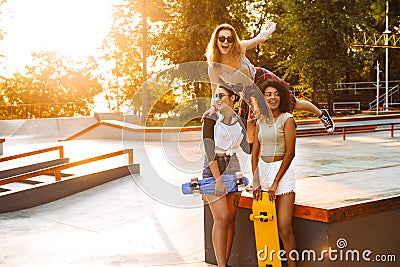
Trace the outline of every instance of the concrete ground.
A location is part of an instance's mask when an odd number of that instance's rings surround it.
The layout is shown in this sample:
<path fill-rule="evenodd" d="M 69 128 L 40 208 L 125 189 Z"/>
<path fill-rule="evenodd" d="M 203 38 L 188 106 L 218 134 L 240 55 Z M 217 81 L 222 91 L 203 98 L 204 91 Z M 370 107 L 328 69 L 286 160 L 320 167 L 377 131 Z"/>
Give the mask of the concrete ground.
<path fill-rule="evenodd" d="M 8 138 L 4 146 L 4 156 L 62 144 L 65 149 L 65 155 L 70 161 L 127 148 L 134 147 L 135 161 L 141 163 L 141 174 L 123 178 L 52 203 L 16 212 L 0 214 L 0 266 L 189 266 L 212 266 L 204 263 L 203 209 L 200 197 L 184 196 L 180 193 L 180 185 L 194 176 L 199 176 L 202 166 L 201 147 L 198 142 L 165 143 L 106 139 L 70 141 L 58 143 L 55 139 L 16 138 Z M 395 137 L 391 138 L 389 132 L 368 133 L 347 135 L 347 140 L 343 141 L 341 135 L 297 138 L 297 153 L 294 163 L 297 180 L 297 191 L 296 202 L 300 204 L 329 208 L 387 196 L 400 195 L 400 152 L 400 133 L 396 130 Z M 90 168 L 95 169 L 125 162 L 125 157 L 118 157 Z M 56 157 L 51 153 L 28 158 L 14 163 L 18 164 Z M 240 160 L 246 176 L 251 177 L 248 157 L 240 152 Z M 1 163 L 0 169 L 6 169 L 8 165 Z M 77 172 L 82 171 L 77 169 L 70 171 Z"/>

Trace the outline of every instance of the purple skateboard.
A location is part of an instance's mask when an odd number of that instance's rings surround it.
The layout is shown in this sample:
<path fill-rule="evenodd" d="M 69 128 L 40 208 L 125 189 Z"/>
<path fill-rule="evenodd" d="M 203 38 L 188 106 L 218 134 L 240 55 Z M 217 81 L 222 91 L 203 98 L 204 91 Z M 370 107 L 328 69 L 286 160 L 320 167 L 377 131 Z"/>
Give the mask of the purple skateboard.
<path fill-rule="evenodd" d="M 215 181 L 213 177 L 204 178 L 199 181 L 197 177 L 191 179 L 191 182 L 186 183 L 182 184 L 182 193 L 185 194 L 214 194 L 215 185 Z M 235 175 L 222 175 L 222 180 L 226 186 L 229 192 L 233 192 L 240 191 L 244 186 L 248 185 L 249 181 L 248 178 L 244 177 L 240 173 Z"/>

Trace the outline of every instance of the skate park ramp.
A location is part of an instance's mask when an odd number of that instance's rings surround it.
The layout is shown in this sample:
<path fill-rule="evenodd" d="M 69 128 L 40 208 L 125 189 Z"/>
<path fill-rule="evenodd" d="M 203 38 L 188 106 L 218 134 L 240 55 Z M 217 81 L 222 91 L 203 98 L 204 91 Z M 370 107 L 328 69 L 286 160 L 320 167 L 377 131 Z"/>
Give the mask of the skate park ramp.
<path fill-rule="evenodd" d="M 94 139 L 98 138 L 107 139 L 122 139 L 146 141 L 197 141 L 201 140 L 201 126 L 183 127 L 145 127 L 140 125 L 114 120 L 102 120 L 93 125 L 90 126 L 62 140 L 63 141 Z"/>
<path fill-rule="evenodd" d="M 106 152 L 129 147 L 135 148 L 135 160 L 141 164 L 143 171 L 137 178 L 141 184 L 135 182 L 131 176 L 125 177 L 57 201 L 33 208 L 0 215 L 0 228 L 3 234 L 0 248 L 2 255 L 0 262 L 6 266 L 191 266 L 214 266 L 204 262 L 205 250 L 204 239 L 210 232 L 204 233 L 204 212 L 200 198 L 186 197 L 184 201 L 200 205 L 196 208 L 181 208 L 167 205 L 163 202 L 155 199 L 143 189 L 155 177 L 162 176 L 169 182 L 179 184 L 181 179 L 187 182 L 192 175 L 183 174 L 177 167 L 182 167 L 179 161 L 175 167 L 165 160 L 164 153 L 176 156 L 179 150 L 171 142 L 162 147 L 159 142 L 152 141 L 147 143 L 134 140 L 104 139 L 92 133 L 81 140 L 76 139 L 64 142 L 67 156 L 73 161 L 98 151 Z M 382 198 L 399 198 L 399 182 L 400 168 L 398 159 L 400 144 L 398 129 L 392 138 L 388 132 L 365 133 L 348 136 L 345 142 L 340 135 L 334 135 L 298 138 L 295 162 L 297 187 L 296 204 L 321 209 L 341 209 L 349 204 L 357 206 L 367 201 L 378 201 Z M 51 133 L 32 127 L 32 136 L 19 137 L 28 132 L 20 127 L 5 137 L 5 153 L 46 145 L 62 137 L 66 138 L 99 123 L 96 119 L 86 124 L 79 122 L 80 128 L 72 125 L 68 132 L 56 137 Z M 244 255 L 242 248 L 251 246 L 254 241 L 249 238 L 254 234 L 242 223 L 248 222 L 247 207 L 240 207 L 237 222 L 237 237 L 242 238 L 235 240 L 234 249 L 238 248 L 236 255 Z M 299 244 L 310 244 L 308 237 L 315 237 L 303 227 L 297 227 L 302 230 L 297 232 Z M 197 142 L 186 142 L 187 154 L 194 157 L 197 153 Z M 374 236 L 373 230 L 363 240 L 361 248 L 369 247 Z M 390 214 L 392 222 L 397 222 L 400 214 L 397 206 Z M 398 242 L 398 235 L 390 235 L 379 243 L 393 241 Z M 348 222 L 352 223 L 356 218 L 335 222 L 346 229 Z M 358 245 L 357 240 L 352 238 L 350 234 L 347 238 L 351 247 Z M 381 253 L 396 253 L 398 246 L 392 246 Z M 373 228 L 365 228 L 370 224 L 362 224 L 359 228 L 364 233 Z M 57 130 L 58 124 L 51 122 L 52 127 L 48 126 L 47 131 Z M 315 226 L 326 225 L 318 221 L 309 228 L 312 232 Z M 249 159 L 240 155 L 241 163 Z M 386 217 L 377 212 L 378 219 Z M 2 136 L 2 126 L 0 121 L 0 136 Z M 343 211 L 341 216 L 350 216 Z M 211 250 L 207 247 L 208 254 L 212 254 Z M 389 263 L 384 266 L 395 266 Z M 329 240 L 336 241 L 336 237 Z"/>

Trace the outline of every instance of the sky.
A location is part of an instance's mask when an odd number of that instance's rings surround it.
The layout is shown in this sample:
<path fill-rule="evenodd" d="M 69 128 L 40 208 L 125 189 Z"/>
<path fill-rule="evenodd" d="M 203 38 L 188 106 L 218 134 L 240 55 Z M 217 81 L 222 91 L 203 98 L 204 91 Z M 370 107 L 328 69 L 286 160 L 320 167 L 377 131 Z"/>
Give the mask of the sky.
<path fill-rule="evenodd" d="M 100 46 L 103 39 L 106 35 L 111 25 L 111 12 L 112 4 L 117 0 L 8 0 L 2 9 L 1 20 L 2 28 L 6 33 L 0 44 L 1 53 L 7 57 L 5 63 L 0 66 L 0 73 L 4 75 L 9 75 L 18 69 L 22 71 L 24 66 L 29 63 L 32 52 L 43 50 L 57 50 L 78 60 L 83 59 L 90 54 L 94 53 L 96 48 Z"/>

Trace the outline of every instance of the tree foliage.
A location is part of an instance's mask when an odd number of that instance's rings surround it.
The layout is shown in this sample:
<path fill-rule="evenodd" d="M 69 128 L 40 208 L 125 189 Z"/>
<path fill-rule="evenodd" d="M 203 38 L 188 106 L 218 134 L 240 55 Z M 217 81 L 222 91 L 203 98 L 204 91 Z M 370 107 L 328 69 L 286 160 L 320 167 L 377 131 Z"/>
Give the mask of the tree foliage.
<path fill-rule="evenodd" d="M 101 48 L 101 55 L 89 58 L 84 64 L 77 65 L 54 53 L 38 53 L 35 63 L 27 67 L 27 74 L 16 73 L 12 78 L 3 79 L 0 95 L 0 103 L 28 103 L 61 102 L 78 100 L 93 102 L 93 96 L 102 89 L 105 93 L 110 111 L 119 111 L 122 106 L 132 103 L 135 112 L 142 109 L 143 85 L 145 84 L 149 107 L 152 112 L 164 112 L 170 109 L 190 110 L 191 114 L 205 109 L 210 92 L 206 70 L 197 62 L 205 62 L 205 50 L 214 28 L 222 23 L 228 23 L 234 26 L 241 40 L 256 36 L 267 20 L 277 21 L 277 31 L 266 42 L 247 52 L 248 57 L 254 65 L 268 68 L 302 91 L 305 95 L 310 94 L 314 103 L 327 102 L 330 108 L 335 96 L 330 85 L 337 82 L 370 81 L 375 78 L 375 61 L 384 62 L 385 52 L 382 48 L 363 49 L 351 47 L 350 41 L 357 32 L 383 32 L 385 28 L 385 0 L 357 0 L 353 1 L 339 0 L 230 0 L 206 1 L 188 0 L 121 0 L 115 5 L 112 26 Z M 389 28 L 392 33 L 400 34 L 400 4 L 398 0 L 389 0 Z M 400 79 L 400 49 L 391 49 L 390 54 L 390 79 Z M 144 73 L 143 56 L 147 55 L 148 74 Z M 194 97 L 200 99 L 198 103 L 193 102 Z M 0 42 L 4 33 L 0 31 Z"/>
<path fill-rule="evenodd" d="M 1 85 L 3 94 L 6 99 L 7 104 L 11 105 L 26 104 L 45 104 L 50 108 L 49 104 L 76 103 L 76 107 L 72 110 L 41 110 L 47 112 L 51 116 L 90 115 L 90 110 L 93 106 L 93 97 L 101 91 L 101 86 L 91 77 L 90 72 L 85 65 L 79 65 L 74 61 L 55 52 L 42 52 L 33 54 L 34 60 L 32 64 L 27 66 L 25 74 L 17 73 L 9 78 L 3 78 Z M 42 114 L 36 114 L 35 117 L 41 117 Z"/>
<path fill-rule="evenodd" d="M 146 53 L 152 60 L 156 61 L 158 54 L 153 45 L 153 40 L 158 28 L 156 23 L 165 17 L 165 10 L 159 6 L 164 6 L 163 0 L 158 0 L 146 1 L 146 12 L 143 11 L 144 1 L 134 0 L 122 0 L 119 4 L 114 6 L 113 21 L 111 29 L 103 43 L 102 49 L 102 54 L 98 59 L 97 69 L 104 67 L 103 73 L 99 73 L 98 77 L 102 84 L 109 103 L 109 107 L 111 111 L 119 111 L 121 106 L 129 104 L 133 97 L 141 87 L 145 79 L 143 65 L 143 45 L 145 40 L 148 44 L 146 47 Z M 143 39 L 143 15 L 145 17 L 149 26 L 146 30 L 148 35 Z M 111 105 L 112 100 L 117 104 Z"/>
<path fill-rule="evenodd" d="M 0 21 L 2 20 L 1 17 L 2 17 L 1 15 L 3 14 L 3 10 L 1 9 L 7 1 L 8 0 L 0 0 Z M 2 41 L 4 37 L 5 33 L 5 30 L 4 29 L 0 27 L 0 41 Z M 0 51 L 0 63 L 4 57 L 4 56 L 1 50 Z M 0 98 L 0 102 L 1 104 L 1 100 Z"/>
<path fill-rule="evenodd" d="M 366 61 L 371 62 L 371 53 L 351 49 L 349 41 L 357 31 L 371 31 L 375 20 L 372 12 L 368 12 L 376 5 L 376 1 L 321 0 L 317 1 L 311 0 L 306 1 L 276 0 L 274 4 L 274 10 L 280 27 L 276 38 L 280 41 L 276 44 L 282 48 L 276 50 L 284 50 L 285 58 L 280 58 L 278 64 L 286 71 L 286 75 L 293 82 L 312 89 L 314 103 L 324 99 L 317 99 L 319 89 L 323 88 L 329 107 L 331 107 L 334 95 L 330 84 L 345 80 L 355 80 L 361 78 L 365 78 L 365 74 L 359 73 Z"/>

